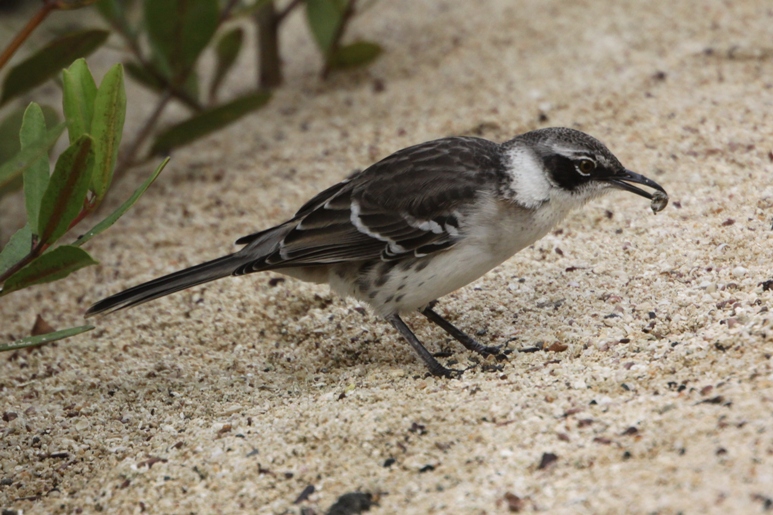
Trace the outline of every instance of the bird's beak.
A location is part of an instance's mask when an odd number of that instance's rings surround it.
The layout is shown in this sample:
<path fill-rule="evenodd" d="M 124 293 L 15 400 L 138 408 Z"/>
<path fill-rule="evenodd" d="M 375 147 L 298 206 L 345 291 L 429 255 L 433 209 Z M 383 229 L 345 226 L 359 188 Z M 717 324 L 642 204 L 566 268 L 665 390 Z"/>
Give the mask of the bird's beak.
<path fill-rule="evenodd" d="M 644 176 L 629 170 L 625 169 L 606 179 L 615 187 L 628 191 L 652 200 L 654 195 L 648 192 L 629 183 L 641 184 L 660 191 L 668 197 L 667 193 L 664 188 L 654 181 Z"/>

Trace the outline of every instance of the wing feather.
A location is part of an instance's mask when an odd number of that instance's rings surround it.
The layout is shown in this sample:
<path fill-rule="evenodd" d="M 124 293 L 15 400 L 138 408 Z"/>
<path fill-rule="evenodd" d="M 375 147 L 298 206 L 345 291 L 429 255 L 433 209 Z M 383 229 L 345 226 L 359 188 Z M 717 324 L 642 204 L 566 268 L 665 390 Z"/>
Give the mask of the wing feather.
<path fill-rule="evenodd" d="M 498 144 L 477 138 L 444 138 L 398 151 L 354 176 L 325 190 L 306 203 L 288 224 L 294 224 L 272 251 L 256 259 L 249 267 L 255 270 L 296 266 L 306 266 L 375 259 L 392 260 L 408 255 L 421 256 L 448 249 L 463 239 L 465 234 L 464 220 L 475 207 L 475 201 L 482 194 L 488 194 L 498 187 L 500 175 L 504 173 Z M 247 243 L 264 233 L 258 233 L 238 240 Z"/>

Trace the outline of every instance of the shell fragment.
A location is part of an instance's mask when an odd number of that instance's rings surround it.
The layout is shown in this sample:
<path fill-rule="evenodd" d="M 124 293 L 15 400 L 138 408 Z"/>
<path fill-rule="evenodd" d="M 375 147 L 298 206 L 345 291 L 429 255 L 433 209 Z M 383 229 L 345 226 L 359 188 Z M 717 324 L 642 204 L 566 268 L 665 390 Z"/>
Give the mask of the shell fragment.
<path fill-rule="evenodd" d="M 667 194 L 658 190 L 653 192 L 651 202 L 651 208 L 654 214 L 656 214 L 661 211 L 668 205 L 669 198 Z"/>

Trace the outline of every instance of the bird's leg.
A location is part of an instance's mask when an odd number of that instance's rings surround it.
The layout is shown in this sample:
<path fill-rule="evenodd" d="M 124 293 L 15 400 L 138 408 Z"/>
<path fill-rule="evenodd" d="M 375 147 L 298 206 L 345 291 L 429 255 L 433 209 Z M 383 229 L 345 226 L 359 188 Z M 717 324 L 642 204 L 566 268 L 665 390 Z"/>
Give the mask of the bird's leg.
<path fill-rule="evenodd" d="M 499 347 L 489 346 L 484 346 L 471 337 L 460 330 L 432 309 L 436 303 L 435 300 L 420 312 L 434 323 L 440 327 L 464 346 L 468 349 L 484 356 L 501 354 Z"/>
<path fill-rule="evenodd" d="M 385 317 L 402 335 L 419 355 L 429 369 L 432 375 L 444 377 L 452 377 L 455 372 L 458 373 L 459 371 L 448 369 L 441 365 L 429 352 L 418 339 L 409 327 L 402 320 L 396 313 Z"/>

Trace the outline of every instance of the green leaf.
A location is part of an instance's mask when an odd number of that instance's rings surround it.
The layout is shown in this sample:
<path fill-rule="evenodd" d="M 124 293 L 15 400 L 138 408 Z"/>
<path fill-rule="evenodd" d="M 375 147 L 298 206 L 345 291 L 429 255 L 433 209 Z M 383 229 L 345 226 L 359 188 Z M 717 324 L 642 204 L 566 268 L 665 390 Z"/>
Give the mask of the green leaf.
<path fill-rule="evenodd" d="M 90 133 L 94 107 L 94 102 L 97 92 L 97 87 L 84 59 L 78 59 L 67 69 L 63 70 L 63 109 L 67 123 L 70 144 L 84 134 Z"/>
<path fill-rule="evenodd" d="M 90 135 L 83 135 L 60 155 L 43 197 L 40 213 L 38 234 L 42 243 L 50 244 L 66 233 L 71 224 L 82 210 L 90 182 L 94 161 L 94 155 L 92 141 Z"/>
<path fill-rule="evenodd" d="M 210 98 L 214 99 L 223 80 L 232 67 L 242 47 L 244 33 L 242 29 L 237 27 L 223 35 L 216 44 L 215 48 L 217 59 L 217 65 L 210 89 Z"/>
<path fill-rule="evenodd" d="M 317 43 L 324 54 L 327 54 L 330 50 L 340 26 L 346 6 L 346 0 L 306 0 L 306 10 L 307 20 Z"/>
<path fill-rule="evenodd" d="M 23 118 L 26 107 L 21 106 L 11 111 L 0 123 L 0 163 L 4 163 L 17 154 L 21 149 L 18 136 L 20 131 Z M 59 115 L 55 109 L 47 105 L 41 105 L 47 126 L 53 126 L 59 123 Z"/>
<path fill-rule="evenodd" d="M 254 0 L 252 4 L 238 6 L 232 10 L 230 18 L 235 19 L 250 17 L 254 15 L 260 8 L 274 0 Z"/>
<path fill-rule="evenodd" d="M 173 77 L 189 70 L 207 45 L 217 29 L 219 18 L 218 0 L 144 0 L 145 22 L 154 52 L 163 58 L 173 71 Z"/>
<path fill-rule="evenodd" d="M 141 65 L 132 61 L 124 62 L 124 65 L 127 75 L 142 85 L 155 92 L 161 92 L 165 90 L 167 86 L 165 82 Z"/>
<path fill-rule="evenodd" d="M 34 164 L 42 157 L 47 156 L 48 151 L 55 143 L 65 128 L 65 124 L 61 123 L 46 132 L 45 138 L 36 142 L 21 150 L 12 158 L 0 165 L 0 189 L 11 183 L 15 179 L 22 176 L 27 169 Z"/>
<path fill-rule="evenodd" d="M 26 109 L 24 107 L 20 107 L 12 111 L 0 122 L 0 163 L 4 163 L 17 154 L 20 150 L 20 143 L 18 137 L 20 131 L 24 113 Z"/>
<path fill-rule="evenodd" d="M 27 224 L 15 233 L 0 253 L 0 275 L 4 274 L 9 269 L 28 255 L 32 248 L 32 231 L 29 225 Z"/>
<path fill-rule="evenodd" d="M 4 163 L 16 155 L 20 150 L 19 133 L 25 108 L 21 106 L 10 112 L 0 123 L 0 164 Z M 16 191 L 23 186 L 21 175 L 15 175 L 10 181 L 0 188 L 0 199 L 5 195 Z"/>
<path fill-rule="evenodd" d="M 20 339 L 8 344 L 0 344 L 0 352 L 13 350 L 37 346 L 66 338 L 92 330 L 95 326 L 87 325 L 65 329 L 42 335 L 32 336 Z"/>
<path fill-rule="evenodd" d="M 142 85 L 155 92 L 165 92 L 172 87 L 167 79 L 168 73 L 157 68 L 155 64 L 149 64 L 146 66 L 142 66 L 134 62 L 129 61 L 124 63 L 125 70 L 128 76 Z M 177 85 L 177 91 L 184 93 L 187 97 L 183 96 L 177 98 L 194 111 L 200 111 L 202 108 L 198 101 L 198 80 L 194 70 L 189 74 L 185 82 L 182 86 Z"/>
<path fill-rule="evenodd" d="M 367 65 L 375 59 L 381 54 L 382 49 L 379 45 L 369 42 L 356 42 L 351 44 L 340 47 L 329 59 L 328 63 L 331 69 L 340 69 L 357 67 Z"/>
<path fill-rule="evenodd" d="M 226 126 L 252 111 L 258 109 L 266 104 L 272 95 L 268 92 L 258 92 L 232 101 L 214 108 L 206 110 L 179 124 L 168 129 L 156 138 L 151 151 L 155 153 L 164 153 L 174 148 L 184 145 Z"/>
<path fill-rule="evenodd" d="M 96 5 L 97 10 L 104 19 L 123 34 L 127 35 L 134 39 L 134 32 L 128 20 L 126 12 L 133 2 L 126 0 L 99 0 Z"/>
<path fill-rule="evenodd" d="M 88 55 L 102 45 L 109 35 L 109 31 L 99 30 L 84 30 L 68 34 L 53 41 L 16 66 L 10 69 L 3 84 L 3 92 L 0 101 L 0 105 L 4 104 L 9 100 L 38 86 L 57 74 L 76 59 Z"/>
<path fill-rule="evenodd" d="M 199 83 L 197 74 L 195 70 L 191 70 L 188 74 L 185 81 L 182 86 L 182 89 L 189 97 L 198 101 L 199 95 Z"/>
<path fill-rule="evenodd" d="M 107 217 L 94 226 L 94 227 L 76 239 L 71 245 L 81 246 L 96 235 L 102 232 L 111 226 L 134 204 L 156 179 L 167 164 L 171 160 L 167 157 L 156 169 L 151 175 L 140 187 L 136 189 L 132 196 L 127 200 L 117 209 Z"/>
<path fill-rule="evenodd" d="M 99 0 L 96 5 L 97 10 L 102 17 L 110 23 L 114 25 L 118 25 L 126 20 L 126 15 L 124 1 L 120 0 Z"/>
<path fill-rule="evenodd" d="M 126 97 L 123 79 L 123 67 L 119 64 L 115 64 L 105 75 L 101 83 L 94 102 L 94 112 L 91 129 L 94 145 L 94 168 L 91 180 L 91 185 L 96 197 L 97 204 L 102 200 L 111 182 L 116 162 L 124 124 L 126 108 Z"/>
<path fill-rule="evenodd" d="M 83 267 L 98 264 L 87 252 L 76 246 L 63 245 L 41 255 L 6 280 L 0 293 L 0 297 L 10 293 L 30 286 L 58 280 Z"/>
<path fill-rule="evenodd" d="M 26 169 L 23 175 L 23 184 L 25 199 L 25 206 L 27 214 L 27 226 L 38 228 L 38 219 L 42 198 L 48 183 L 50 174 L 48 156 L 43 155 Z M 21 148 L 25 149 L 35 145 L 39 141 L 44 139 L 46 134 L 46 126 L 43 111 L 34 101 L 26 109 L 19 135 Z"/>
<path fill-rule="evenodd" d="M 0 122 L 0 164 L 4 163 L 18 154 L 21 149 L 19 142 L 19 131 L 21 131 L 21 123 L 24 116 L 25 106 L 20 106 L 14 110 Z M 15 174 L 9 181 L 0 187 L 0 199 L 5 195 L 21 189 L 23 184 L 21 175 Z M 52 127 L 59 122 L 59 114 L 50 106 L 42 105 L 43 115 L 45 117 L 47 126 Z"/>

